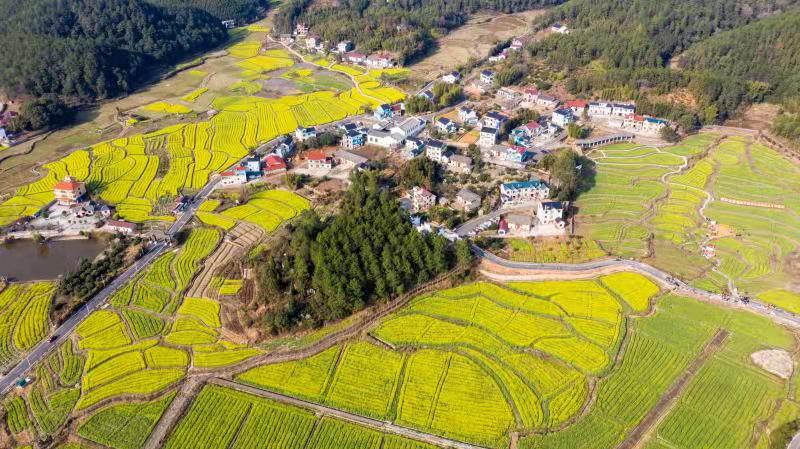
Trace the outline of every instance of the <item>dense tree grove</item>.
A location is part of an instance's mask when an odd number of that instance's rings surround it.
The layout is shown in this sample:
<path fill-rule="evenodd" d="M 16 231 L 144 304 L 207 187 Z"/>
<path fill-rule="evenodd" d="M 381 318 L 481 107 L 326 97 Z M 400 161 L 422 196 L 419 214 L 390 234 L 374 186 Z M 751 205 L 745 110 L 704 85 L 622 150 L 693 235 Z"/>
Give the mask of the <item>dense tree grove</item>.
<path fill-rule="evenodd" d="M 667 117 L 678 122 L 685 129 L 727 118 L 742 104 L 765 99 L 770 94 L 781 96 L 797 90 L 798 77 L 789 70 L 798 64 L 800 28 L 796 10 L 789 9 L 800 4 L 798 0 L 712 0 L 700 2 L 632 0 L 575 0 L 555 8 L 537 23 L 539 29 L 555 22 L 565 22 L 572 31 L 566 35 L 554 35 L 531 45 L 529 49 L 532 55 L 543 58 L 554 68 L 570 70 L 574 77 L 567 84 L 568 90 L 577 95 L 601 94 L 605 99 L 636 99 L 640 112 Z M 695 97 L 697 106 L 690 109 L 681 103 L 652 97 L 674 92 L 682 88 Z M 599 59 L 604 70 L 573 71 Z M 669 63 L 680 55 L 684 70 L 670 70 Z"/>
<path fill-rule="evenodd" d="M 469 15 L 479 10 L 491 10 L 509 13 L 560 3 L 561 0 L 408 0 L 387 2 L 380 0 L 341 0 L 334 6 L 322 7 L 315 5 L 309 0 L 291 0 L 281 7 L 275 20 L 276 30 L 283 33 L 291 31 L 296 23 L 301 22 L 308 24 L 314 32 L 331 41 L 353 40 L 361 52 L 385 50 L 397 53 L 402 63 L 420 56 L 434 47 L 434 39 L 465 23 Z"/>
<path fill-rule="evenodd" d="M 568 149 L 563 149 L 556 152 L 546 155 L 540 163 L 540 167 L 550 172 L 551 178 L 551 197 L 561 201 L 574 200 L 578 193 L 586 190 L 593 185 L 593 169 L 591 160 L 583 156 L 579 156 L 575 152 Z"/>
<path fill-rule="evenodd" d="M 221 20 L 236 20 L 238 25 L 256 19 L 265 15 L 270 3 L 268 0 L 146 0 L 152 4 L 167 7 L 186 7 L 195 8 L 204 11 Z"/>
<path fill-rule="evenodd" d="M 55 94 L 71 102 L 85 102 L 127 93 L 153 64 L 170 63 L 185 55 L 207 49 L 224 41 L 228 37 L 218 18 L 200 9 L 184 6 L 187 2 L 162 1 L 176 6 L 158 6 L 138 0 L 33 0 L 25 2 L 24 8 L 10 0 L 0 0 L 0 39 L 3 43 L 4 64 L 0 65 L 0 87 L 11 95 L 26 94 L 37 96 Z M 221 0 L 206 0 L 203 5 L 226 4 Z"/>
<path fill-rule="evenodd" d="M 345 317 L 373 301 L 388 298 L 434 278 L 454 265 L 454 256 L 446 240 L 439 236 L 418 234 L 400 207 L 396 197 L 380 185 L 378 171 L 354 173 L 352 185 L 345 195 L 340 213 L 325 220 L 312 211 L 307 212 L 294 223 L 289 239 L 281 239 L 254 262 L 257 269 L 261 303 L 267 306 L 265 327 L 274 334 L 301 325 L 317 325 L 329 320 Z"/>
<path fill-rule="evenodd" d="M 800 144 L 800 98 L 795 98 L 786 102 L 784 108 L 774 121 L 771 129 L 775 134 L 788 139 L 796 143 Z"/>

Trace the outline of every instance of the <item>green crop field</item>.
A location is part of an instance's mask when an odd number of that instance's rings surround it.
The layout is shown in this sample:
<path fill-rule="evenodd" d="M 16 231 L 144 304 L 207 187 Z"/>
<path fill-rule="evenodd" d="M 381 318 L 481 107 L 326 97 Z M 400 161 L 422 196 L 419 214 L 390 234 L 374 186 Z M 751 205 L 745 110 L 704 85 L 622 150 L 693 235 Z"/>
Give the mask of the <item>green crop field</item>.
<path fill-rule="evenodd" d="M 174 394 L 169 394 L 161 398 L 150 402 L 129 404 L 113 405 L 102 409 L 95 413 L 79 426 L 78 433 L 84 438 L 115 449 L 140 449 L 166 408 L 174 398 Z"/>
<path fill-rule="evenodd" d="M 261 366 L 240 375 L 238 381 L 356 413 L 461 440 L 492 447 L 505 446 L 510 430 L 557 428 L 575 416 L 584 406 L 589 394 L 589 383 L 608 372 L 622 340 L 627 314 L 649 311 L 650 300 L 660 289 L 641 275 L 625 273 L 600 278 L 595 281 L 509 283 L 506 287 L 485 283 L 471 284 L 417 298 L 404 310 L 384 319 L 369 334 L 388 346 L 382 347 L 367 341 L 361 341 L 330 349 L 307 359 Z"/>
<path fill-rule="evenodd" d="M 214 449 L 225 447 L 236 449 L 275 448 L 288 449 L 369 449 L 433 449 L 433 446 L 404 438 L 385 434 L 353 424 L 326 417 L 320 418 L 308 411 L 216 385 L 207 385 L 197 396 L 186 415 L 174 430 L 165 444 L 165 449 L 191 448 L 200 449 Z M 218 413 L 223 408 L 226 413 Z"/>
<path fill-rule="evenodd" d="M 51 300 L 55 290 L 55 286 L 52 282 L 22 283 L 14 283 L 7 285 L 0 293 L 0 368 L 6 366 L 33 347 L 46 336 L 50 328 L 49 315 Z"/>
<path fill-rule="evenodd" d="M 645 258 L 648 262 L 704 289 L 719 292 L 727 290 L 730 282 L 741 292 L 760 297 L 777 306 L 793 308 L 794 296 L 800 293 L 790 280 L 798 274 L 792 262 L 800 241 L 800 221 L 796 220 L 800 207 L 800 166 L 749 137 L 725 137 L 711 133 L 702 133 L 690 137 L 676 145 L 656 149 L 629 144 L 616 145 L 594 150 L 589 156 L 597 162 L 596 185 L 577 200 L 579 232 L 616 256 Z M 682 157 L 689 157 L 687 167 L 681 171 Z M 710 257 L 703 257 L 703 247 L 710 247 Z"/>

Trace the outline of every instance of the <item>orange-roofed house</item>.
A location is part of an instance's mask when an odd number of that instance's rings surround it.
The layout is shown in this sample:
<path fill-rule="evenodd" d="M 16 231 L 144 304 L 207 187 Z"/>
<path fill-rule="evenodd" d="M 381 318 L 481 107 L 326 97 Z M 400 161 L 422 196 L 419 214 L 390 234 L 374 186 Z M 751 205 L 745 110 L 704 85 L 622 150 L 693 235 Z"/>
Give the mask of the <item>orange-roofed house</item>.
<path fill-rule="evenodd" d="M 264 176 L 268 176 L 276 174 L 285 172 L 287 168 L 285 161 L 281 157 L 276 154 L 268 154 L 264 159 Z"/>
<path fill-rule="evenodd" d="M 54 194 L 58 204 L 68 206 L 77 204 L 82 196 L 86 195 L 86 190 L 85 183 L 76 180 L 74 177 L 66 176 L 63 181 L 57 183 L 54 188 Z"/>
<path fill-rule="evenodd" d="M 329 156 L 324 152 L 319 150 L 316 150 L 307 152 L 308 169 L 313 170 L 328 170 L 332 169 L 333 165 L 333 158 Z"/>

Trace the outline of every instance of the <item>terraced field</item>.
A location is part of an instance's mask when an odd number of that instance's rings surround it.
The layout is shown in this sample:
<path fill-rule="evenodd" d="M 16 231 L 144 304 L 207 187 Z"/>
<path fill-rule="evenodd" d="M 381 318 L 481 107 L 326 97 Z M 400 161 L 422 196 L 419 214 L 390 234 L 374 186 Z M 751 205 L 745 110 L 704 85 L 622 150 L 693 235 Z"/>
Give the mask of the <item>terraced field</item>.
<path fill-rule="evenodd" d="M 322 90 L 276 98 L 257 96 L 268 73 L 293 66 L 295 62 L 285 50 L 261 50 L 260 40 L 245 40 L 228 49 L 231 56 L 225 60 L 233 67 L 217 67 L 227 77 L 234 66 L 242 72 L 225 86 L 238 85 L 234 92 L 228 91 L 223 94 L 206 86 L 193 86 L 185 92 L 176 92 L 174 97 L 151 103 L 140 108 L 145 115 L 159 117 L 190 114 L 194 110 L 201 112 L 213 110 L 208 119 L 166 126 L 156 131 L 105 141 L 74 152 L 62 159 L 43 166 L 44 177 L 33 183 L 20 187 L 15 195 L 0 205 L 0 226 L 7 225 L 22 217 L 34 214 L 53 199 L 53 186 L 67 175 L 86 182 L 91 192 L 102 200 L 117 206 L 117 211 L 122 218 L 133 222 L 170 221 L 174 219 L 170 214 L 172 199 L 179 194 L 195 192 L 207 183 L 211 175 L 225 170 L 261 144 L 281 135 L 293 132 L 299 126 L 314 126 L 356 115 L 383 103 L 401 101 L 406 95 L 397 88 L 382 86 L 380 75 L 398 75 L 398 70 L 368 72 L 359 76 L 359 88 L 327 88 L 323 85 L 314 87 Z"/>
<path fill-rule="evenodd" d="M 796 262 L 800 249 L 800 167 L 749 137 L 722 137 L 716 134 L 704 133 L 689 138 L 676 146 L 657 149 L 628 144 L 606 147 L 589 155 L 598 163 L 597 186 L 578 199 L 580 232 L 596 241 L 606 250 L 616 255 L 641 258 L 704 289 L 720 292 L 732 287 L 790 310 L 800 310 L 798 286 L 790 281 L 800 274 Z M 690 166 L 678 172 L 681 156 L 691 156 Z M 702 257 L 703 246 L 713 247 L 711 258 Z"/>
<path fill-rule="evenodd" d="M 250 196 L 245 204 L 229 208 L 219 213 L 214 213 L 216 205 L 208 202 L 204 205 L 204 209 L 198 212 L 197 217 L 206 224 L 220 227 L 226 230 L 233 228 L 239 222 L 246 222 L 260 227 L 267 233 L 272 232 L 284 222 L 293 218 L 304 211 L 309 209 L 311 204 L 308 200 L 292 192 L 274 189 L 260 192 Z"/>
<path fill-rule="evenodd" d="M 51 304 L 51 299 L 55 291 L 55 284 L 50 282 L 39 282 L 37 283 L 13 283 L 4 287 L 0 292 L 0 368 L 4 368 L 10 365 L 44 338 L 50 330 L 49 315 Z"/>
<path fill-rule="evenodd" d="M 362 415 L 489 447 L 507 446 L 510 430 L 556 429 L 574 417 L 586 405 L 591 384 L 610 369 L 624 334 L 626 315 L 645 312 L 658 288 L 640 275 L 623 274 L 604 277 L 596 281 L 513 283 L 503 286 L 486 283 L 471 284 L 418 298 L 402 311 L 385 319 L 370 331 L 371 340 L 355 341 L 303 360 L 262 366 L 237 376 L 237 381 L 283 393 Z"/>

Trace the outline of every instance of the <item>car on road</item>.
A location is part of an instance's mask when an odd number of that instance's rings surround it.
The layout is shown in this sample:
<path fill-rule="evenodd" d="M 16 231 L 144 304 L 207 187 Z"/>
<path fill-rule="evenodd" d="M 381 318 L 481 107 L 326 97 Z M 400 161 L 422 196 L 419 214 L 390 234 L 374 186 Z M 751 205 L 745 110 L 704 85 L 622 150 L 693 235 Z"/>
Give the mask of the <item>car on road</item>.
<path fill-rule="evenodd" d="M 48 342 L 51 343 L 55 342 L 58 339 L 59 335 L 60 334 L 53 334 L 52 336 L 48 338 Z"/>

